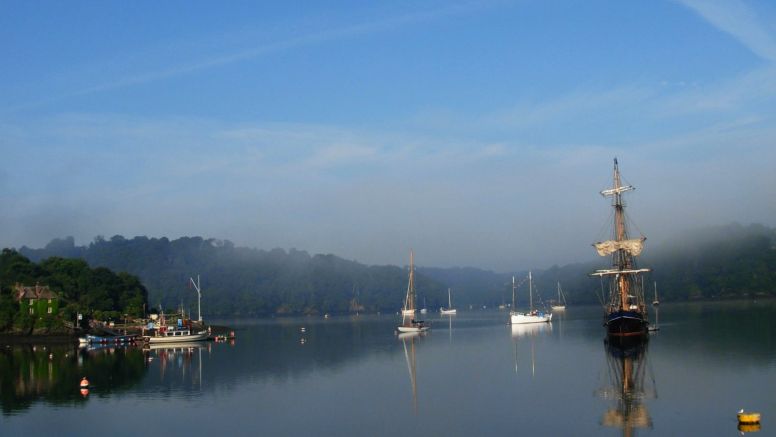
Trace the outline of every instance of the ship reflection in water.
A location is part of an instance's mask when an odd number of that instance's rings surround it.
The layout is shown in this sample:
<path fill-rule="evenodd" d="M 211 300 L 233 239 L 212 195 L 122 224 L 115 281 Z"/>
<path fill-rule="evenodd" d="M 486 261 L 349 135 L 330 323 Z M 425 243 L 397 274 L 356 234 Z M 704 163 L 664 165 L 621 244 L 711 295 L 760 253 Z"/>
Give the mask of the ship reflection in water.
<path fill-rule="evenodd" d="M 172 383 L 176 385 L 180 384 L 201 390 L 203 377 L 203 352 L 212 353 L 212 342 L 206 341 L 153 344 L 144 345 L 143 351 L 146 361 L 150 365 L 158 368 L 159 383 Z"/>
<path fill-rule="evenodd" d="M 420 341 L 420 337 L 424 336 L 425 332 L 409 332 L 398 334 L 398 338 L 402 341 L 406 363 L 407 365 L 412 393 L 413 411 L 417 416 L 418 409 L 417 394 L 417 373 L 415 348 L 416 342 Z"/>
<path fill-rule="evenodd" d="M 597 392 L 600 397 L 611 402 L 611 406 L 604 414 L 601 421 L 602 426 L 621 428 L 624 436 L 632 436 L 637 428 L 652 428 L 652 420 L 646 407 L 643 403 L 645 399 L 657 399 L 657 393 L 654 375 L 648 365 L 647 356 L 648 346 L 647 342 L 638 342 L 632 345 L 625 345 L 606 342 L 606 350 L 608 383 Z"/>
<path fill-rule="evenodd" d="M 534 377 L 536 369 L 535 349 L 536 338 L 543 335 L 546 335 L 552 332 L 552 324 L 548 323 L 533 323 L 529 324 L 510 324 L 511 336 L 513 341 L 514 369 L 516 375 L 518 372 L 518 348 L 517 343 L 522 340 L 526 339 L 530 339 L 531 363 L 531 376 Z"/>

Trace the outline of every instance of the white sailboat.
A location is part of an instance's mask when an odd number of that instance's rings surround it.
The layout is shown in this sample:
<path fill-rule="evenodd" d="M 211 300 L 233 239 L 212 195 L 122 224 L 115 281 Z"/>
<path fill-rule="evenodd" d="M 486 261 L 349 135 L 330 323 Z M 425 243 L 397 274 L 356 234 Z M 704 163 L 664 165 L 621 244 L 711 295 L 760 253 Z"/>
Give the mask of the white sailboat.
<path fill-rule="evenodd" d="M 565 296 L 562 291 L 559 281 L 558 280 L 557 286 L 558 296 L 558 300 L 556 305 L 552 305 L 551 307 L 553 311 L 561 311 L 566 309 L 566 303 Z"/>
<path fill-rule="evenodd" d="M 400 332 L 421 332 L 430 329 L 430 325 L 423 321 L 415 320 L 416 297 L 416 293 L 414 285 L 414 255 L 411 250 L 410 257 L 410 266 L 407 292 L 405 297 L 404 304 L 402 311 L 402 324 L 396 328 Z"/>
<path fill-rule="evenodd" d="M 532 288 L 532 276 L 529 270 L 528 282 L 529 280 L 529 312 L 523 313 L 516 311 L 515 300 L 515 280 L 514 275 L 512 279 L 513 287 L 513 309 L 510 313 L 510 320 L 511 324 L 543 323 L 550 322 L 553 314 L 533 309 Z"/>
<path fill-rule="evenodd" d="M 451 301 L 451 291 L 449 287 L 448 289 L 448 307 L 446 308 L 440 308 L 440 313 L 443 315 L 452 315 L 457 313 L 457 310 L 454 308 L 452 308 Z"/>

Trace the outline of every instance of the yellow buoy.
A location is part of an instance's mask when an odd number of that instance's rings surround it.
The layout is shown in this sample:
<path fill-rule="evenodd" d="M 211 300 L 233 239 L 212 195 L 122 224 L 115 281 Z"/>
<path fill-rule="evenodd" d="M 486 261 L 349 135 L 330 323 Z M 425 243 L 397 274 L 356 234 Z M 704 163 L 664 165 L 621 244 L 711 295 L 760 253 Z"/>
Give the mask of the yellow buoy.
<path fill-rule="evenodd" d="M 754 412 L 745 412 L 742 408 L 737 415 L 738 420 L 740 424 L 758 424 L 760 421 L 760 413 Z"/>

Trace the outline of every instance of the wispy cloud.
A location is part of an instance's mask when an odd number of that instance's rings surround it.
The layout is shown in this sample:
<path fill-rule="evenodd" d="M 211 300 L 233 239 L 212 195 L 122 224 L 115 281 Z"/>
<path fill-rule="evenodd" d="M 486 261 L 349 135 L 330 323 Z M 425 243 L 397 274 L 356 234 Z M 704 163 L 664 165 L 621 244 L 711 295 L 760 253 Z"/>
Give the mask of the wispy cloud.
<path fill-rule="evenodd" d="M 408 13 L 315 31 L 274 41 L 264 42 L 246 49 L 231 49 L 219 54 L 202 57 L 185 62 L 185 61 L 121 77 L 114 77 L 99 83 L 43 99 L 8 108 L 3 113 L 10 113 L 41 106 L 65 99 L 124 88 L 176 77 L 200 71 L 254 59 L 284 51 L 323 44 L 334 41 L 383 32 L 393 31 L 403 27 L 431 21 L 448 16 L 462 15 L 494 4 L 497 2 L 463 2 L 450 4 L 434 9 L 413 11 Z M 212 41 L 201 42 L 202 47 L 210 47 L 216 44 Z M 134 56 L 133 63 L 138 63 L 143 61 Z M 220 36 L 220 40 L 229 40 L 233 38 Z M 191 42 L 184 42 L 183 44 L 191 49 Z M 169 42 L 167 46 L 175 46 Z"/>
<path fill-rule="evenodd" d="M 772 25 L 774 17 L 765 20 L 742 1 L 738 0 L 678 0 L 699 14 L 712 25 L 720 30 L 729 34 L 755 54 L 760 57 L 771 62 L 776 62 L 776 39 L 773 34 L 773 29 L 766 28 L 766 23 Z"/>

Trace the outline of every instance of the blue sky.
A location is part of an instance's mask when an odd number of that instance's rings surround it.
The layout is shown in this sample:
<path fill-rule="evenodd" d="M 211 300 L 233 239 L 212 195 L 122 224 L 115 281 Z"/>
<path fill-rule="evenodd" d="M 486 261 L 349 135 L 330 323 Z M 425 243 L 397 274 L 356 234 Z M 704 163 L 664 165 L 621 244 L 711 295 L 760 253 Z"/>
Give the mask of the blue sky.
<path fill-rule="evenodd" d="M 257 248 L 284 247 L 334 254 L 372 264 L 404 264 L 411 247 L 419 264 L 438 266 L 468 265 L 505 271 L 592 259 L 592 242 L 600 239 L 611 209 L 598 192 L 609 184 L 612 157 L 618 156 L 626 180 L 638 187 L 629 197 L 629 214 L 653 247 L 692 227 L 733 222 L 776 224 L 776 6 L 762 1 L 676 1 L 296 2 L 0 2 L 0 146 L 0 245 L 41 247 L 51 239 L 71 235 L 82 245 L 97 236 L 214 237 Z"/>

